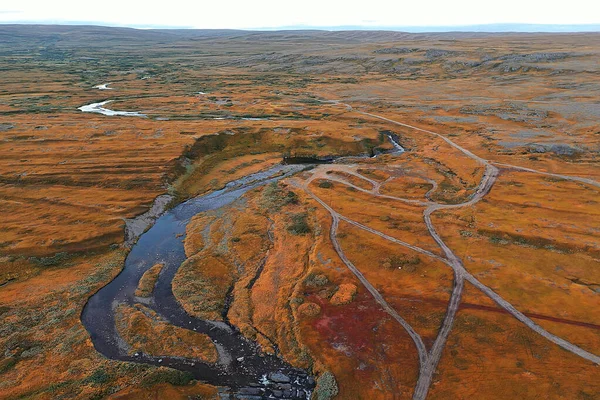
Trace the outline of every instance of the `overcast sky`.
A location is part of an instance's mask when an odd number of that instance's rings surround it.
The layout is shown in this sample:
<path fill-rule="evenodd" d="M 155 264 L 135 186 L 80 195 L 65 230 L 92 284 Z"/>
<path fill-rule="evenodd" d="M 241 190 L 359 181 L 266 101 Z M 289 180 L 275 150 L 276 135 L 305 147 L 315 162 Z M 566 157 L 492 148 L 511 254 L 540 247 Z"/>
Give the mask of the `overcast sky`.
<path fill-rule="evenodd" d="M 496 0 L 492 2 L 484 0 L 305 0 L 290 1 L 280 0 L 170 0 L 158 2 L 149 0 L 100 0 L 96 1 L 68 0 L 1 0 L 0 5 L 0 23 L 23 22 L 62 23 L 74 23 L 81 22 L 105 25 L 148 27 L 232 28 L 241 29 L 313 26 L 353 26 L 376 27 L 413 26 L 451 26 L 508 23 L 549 24 L 600 24 L 600 0 Z"/>

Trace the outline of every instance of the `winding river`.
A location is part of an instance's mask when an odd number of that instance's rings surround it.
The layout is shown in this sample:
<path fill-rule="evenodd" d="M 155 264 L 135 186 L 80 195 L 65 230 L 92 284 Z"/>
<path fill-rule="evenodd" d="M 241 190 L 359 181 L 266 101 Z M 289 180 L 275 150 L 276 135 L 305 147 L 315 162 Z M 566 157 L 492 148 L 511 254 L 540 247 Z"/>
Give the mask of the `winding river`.
<path fill-rule="evenodd" d="M 278 165 L 266 171 L 250 175 L 230 183 L 224 189 L 186 201 L 162 215 L 150 229 L 141 236 L 127 257 L 124 269 L 116 278 L 90 298 L 82 313 L 82 321 L 89 333 L 96 349 L 106 357 L 117 360 L 164 366 L 192 373 L 195 378 L 217 386 L 229 387 L 235 393 L 251 398 L 276 398 L 309 399 L 315 382 L 305 371 L 294 368 L 278 357 L 266 355 L 260 351 L 259 346 L 243 337 L 235 327 L 226 323 L 199 319 L 188 315 L 176 299 L 172 291 L 172 281 L 181 263 L 186 259 L 183 241 L 188 223 L 193 216 L 200 212 L 217 209 L 230 204 L 249 190 L 283 178 L 301 170 L 304 166 L 294 165 Z M 115 308 L 121 304 L 133 305 L 138 301 L 134 294 L 140 279 L 147 270 L 157 263 L 165 263 L 149 302 L 143 302 L 159 314 L 164 320 L 173 325 L 209 335 L 218 350 L 219 358 L 215 364 L 179 357 L 157 356 L 141 353 L 130 354 L 129 347 L 118 334 L 115 322 Z"/>

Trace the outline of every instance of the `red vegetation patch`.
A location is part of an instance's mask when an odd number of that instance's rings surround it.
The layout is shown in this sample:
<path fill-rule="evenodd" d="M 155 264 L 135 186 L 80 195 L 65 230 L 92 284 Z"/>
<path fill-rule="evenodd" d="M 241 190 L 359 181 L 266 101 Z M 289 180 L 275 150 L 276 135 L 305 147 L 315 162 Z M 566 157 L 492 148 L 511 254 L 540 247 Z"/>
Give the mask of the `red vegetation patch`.
<path fill-rule="evenodd" d="M 343 306 L 333 306 L 323 299 L 317 296 L 310 296 L 310 300 L 320 305 L 322 310 L 321 317 L 312 322 L 313 327 L 323 339 L 328 341 L 334 347 L 343 345 L 347 347 L 353 352 L 360 352 L 364 354 L 374 350 L 377 328 L 380 324 L 382 319 L 386 318 L 387 314 L 374 302 L 369 294 L 365 292 L 357 295 L 356 301 Z"/>

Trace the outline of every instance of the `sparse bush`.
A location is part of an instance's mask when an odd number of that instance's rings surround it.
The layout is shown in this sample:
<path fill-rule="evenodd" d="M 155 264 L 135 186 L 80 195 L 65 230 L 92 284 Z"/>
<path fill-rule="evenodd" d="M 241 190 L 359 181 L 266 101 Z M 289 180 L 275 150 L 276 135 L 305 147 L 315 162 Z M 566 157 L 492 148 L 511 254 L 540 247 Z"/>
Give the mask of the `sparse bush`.
<path fill-rule="evenodd" d="M 333 184 L 329 181 L 323 181 L 318 184 L 318 185 L 320 188 L 324 188 L 328 189 L 333 187 Z"/>
<path fill-rule="evenodd" d="M 286 205 L 291 204 L 297 204 L 298 202 L 298 197 L 296 193 L 291 191 L 288 191 L 285 196 L 284 200 L 284 204 Z"/>
<path fill-rule="evenodd" d="M 330 300 L 331 304 L 336 305 L 342 305 L 350 303 L 354 298 L 357 293 L 357 286 L 353 284 L 345 283 L 341 284 L 333 296 Z"/>
<path fill-rule="evenodd" d="M 16 357 L 9 357 L 0 361 L 0 375 L 12 369 L 17 364 L 18 360 Z"/>
<path fill-rule="evenodd" d="M 264 189 L 261 204 L 264 208 L 275 211 L 279 210 L 283 207 L 287 205 L 291 205 L 298 204 L 298 197 L 296 193 L 292 191 L 288 191 L 284 190 L 278 182 L 273 182 Z"/>
<path fill-rule="evenodd" d="M 67 261 L 71 256 L 69 253 L 64 252 L 60 252 L 55 254 L 54 256 L 42 257 L 30 257 L 30 261 L 31 261 L 43 267 L 51 267 L 60 265 Z"/>
<path fill-rule="evenodd" d="M 320 314 L 321 310 L 321 308 L 318 304 L 311 302 L 301 304 L 298 308 L 298 312 L 302 315 L 306 316 L 307 317 L 314 317 Z"/>
<path fill-rule="evenodd" d="M 499 236 L 493 235 L 489 237 L 489 240 L 492 244 L 505 245 L 509 244 L 509 241 Z"/>
<path fill-rule="evenodd" d="M 294 297 L 290 299 L 290 304 L 294 304 L 299 305 L 303 303 L 304 301 L 305 300 L 301 297 Z"/>

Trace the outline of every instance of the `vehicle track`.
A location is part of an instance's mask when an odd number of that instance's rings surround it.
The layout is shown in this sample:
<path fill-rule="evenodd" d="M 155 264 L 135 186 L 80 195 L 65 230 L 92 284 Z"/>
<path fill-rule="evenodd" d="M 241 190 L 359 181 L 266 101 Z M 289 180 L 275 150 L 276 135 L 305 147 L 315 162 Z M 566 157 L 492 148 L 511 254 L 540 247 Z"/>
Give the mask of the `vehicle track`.
<path fill-rule="evenodd" d="M 437 136 L 470 158 L 485 166 L 484 173 L 476 191 L 468 201 L 458 204 L 442 204 L 430 202 L 419 202 L 427 207 L 423 213 L 424 221 L 430 234 L 445 254 L 445 258 L 389 236 L 352 220 L 338 213 L 308 189 L 308 184 L 315 178 L 315 174 L 302 185 L 303 189 L 329 212 L 332 217 L 331 241 L 341 259 L 355 274 L 367 288 L 372 286 L 354 265 L 345 256 L 335 235 L 340 219 L 385 239 L 441 261 L 450 266 L 454 273 L 453 289 L 445 317 L 430 351 L 423 355 L 423 348 L 418 344 L 419 334 L 398 315 L 397 319 L 412 337 L 418 349 L 420 362 L 419 377 L 413 393 L 413 400 L 426 399 L 432 378 L 440 359 L 459 307 L 465 279 L 471 283 L 507 312 L 538 334 L 568 351 L 592 362 L 600 365 L 600 357 L 585 350 L 547 331 L 518 310 L 511 304 L 478 280 L 466 270 L 462 262 L 444 242 L 435 229 L 431 220 L 431 215 L 438 210 L 462 208 L 474 205 L 486 196 L 491 190 L 498 177 L 499 170 L 494 164 L 506 168 L 552 176 L 567 180 L 580 182 L 600 187 L 600 183 L 591 179 L 545 172 L 517 166 L 489 161 L 478 156 L 440 134 L 374 114 L 355 110 L 348 104 L 333 100 L 324 103 L 344 105 L 348 111 L 353 111 L 394 124 Z M 413 203 L 413 201 L 379 194 L 380 183 L 370 191 L 359 188 L 352 184 L 336 178 L 335 180 L 375 196 L 388 198 L 394 200 Z M 389 307 L 385 301 L 375 289 L 377 296 L 369 290 L 380 304 L 384 303 Z M 436 188 L 436 184 L 427 194 L 426 199 Z"/>

